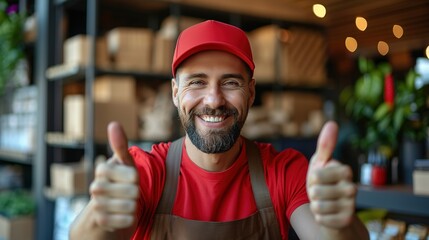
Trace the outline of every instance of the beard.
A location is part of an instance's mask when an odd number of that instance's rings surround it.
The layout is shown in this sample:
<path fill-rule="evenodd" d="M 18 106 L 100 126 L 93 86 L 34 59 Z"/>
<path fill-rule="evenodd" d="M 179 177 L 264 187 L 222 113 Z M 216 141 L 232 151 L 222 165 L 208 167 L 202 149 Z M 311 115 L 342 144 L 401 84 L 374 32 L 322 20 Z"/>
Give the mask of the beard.
<path fill-rule="evenodd" d="M 217 109 L 205 108 L 200 111 L 193 109 L 187 116 L 179 110 L 179 116 L 183 126 L 191 141 L 199 150 L 205 153 L 211 154 L 218 153 L 222 153 L 230 150 L 240 135 L 241 130 L 245 122 L 239 120 L 238 111 L 235 109 L 229 109 L 224 107 Z M 201 115 L 225 116 L 234 118 L 234 124 L 230 127 L 223 129 L 211 129 L 204 133 L 199 132 L 196 128 L 195 123 L 195 118 Z"/>

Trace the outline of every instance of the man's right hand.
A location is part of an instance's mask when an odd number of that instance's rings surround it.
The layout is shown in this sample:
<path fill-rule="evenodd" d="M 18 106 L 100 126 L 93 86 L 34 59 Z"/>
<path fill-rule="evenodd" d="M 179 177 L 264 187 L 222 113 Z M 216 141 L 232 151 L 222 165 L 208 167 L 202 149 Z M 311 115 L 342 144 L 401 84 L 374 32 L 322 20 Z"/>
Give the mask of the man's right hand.
<path fill-rule="evenodd" d="M 113 151 L 113 156 L 104 163 L 101 163 L 96 166 L 94 181 L 91 183 L 90 192 L 95 213 L 96 224 L 100 227 L 106 230 L 112 231 L 129 227 L 133 225 L 135 218 L 135 213 L 139 189 L 138 184 L 138 175 L 135 167 L 134 160 L 128 151 L 128 143 L 127 138 L 120 124 L 116 122 L 111 122 L 108 127 L 108 137 L 110 145 Z"/>

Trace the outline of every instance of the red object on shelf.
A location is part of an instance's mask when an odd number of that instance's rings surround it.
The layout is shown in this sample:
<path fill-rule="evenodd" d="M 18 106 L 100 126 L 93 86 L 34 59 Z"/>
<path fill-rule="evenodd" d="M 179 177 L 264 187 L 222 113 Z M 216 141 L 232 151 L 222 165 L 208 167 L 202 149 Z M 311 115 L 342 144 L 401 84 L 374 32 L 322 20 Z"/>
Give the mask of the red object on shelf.
<path fill-rule="evenodd" d="M 386 184 L 387 175 L 386 170 L 386 168 L 382 166 L 373 166 L 372 171 L 371 178 L 373 187 L 374 186 L 382 186 Z"/>
<path fill-rule="evenodd" d="M 394 82 L 392 74 L 388 74 L 385 76 L 384 89 L 384 100 L 388 105 L 392 107 L 394 104 L 394 99 L 395 95 L 394 88 Z"/>

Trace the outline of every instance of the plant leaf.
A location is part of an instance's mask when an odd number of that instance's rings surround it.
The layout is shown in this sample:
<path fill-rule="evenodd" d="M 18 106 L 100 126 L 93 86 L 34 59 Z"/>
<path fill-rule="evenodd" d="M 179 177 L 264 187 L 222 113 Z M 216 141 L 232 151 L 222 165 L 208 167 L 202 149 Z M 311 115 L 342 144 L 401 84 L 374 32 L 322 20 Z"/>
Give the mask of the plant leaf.
<path fill-rule="evenodd" d="M 382 103 L 376 110 L 374 115 L 374 119 L 375 121 L 379 121 L 380 119 L 385 118 L 388 113 L 390 112 L 391 108 L 387 103 Z"/>

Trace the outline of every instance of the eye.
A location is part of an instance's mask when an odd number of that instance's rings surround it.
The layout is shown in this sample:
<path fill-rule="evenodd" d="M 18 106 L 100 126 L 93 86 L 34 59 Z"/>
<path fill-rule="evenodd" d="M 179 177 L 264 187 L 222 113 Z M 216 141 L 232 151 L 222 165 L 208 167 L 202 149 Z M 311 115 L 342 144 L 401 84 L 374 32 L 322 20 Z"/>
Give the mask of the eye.
<path fill-rule="evenodd" d="M 226 80 L 228 81 L 224 81 L 223 84 L 224 86 L 229 87 L 239 87 L 241 85 L 239 81 L 235 80 Z"/>
<path fill-rule="evenodd" d="M 200 79 L 197 79 L 189 81 L 189 86 L 201 86 L 205 84 L 206 83 L 202 80 Z"/>

